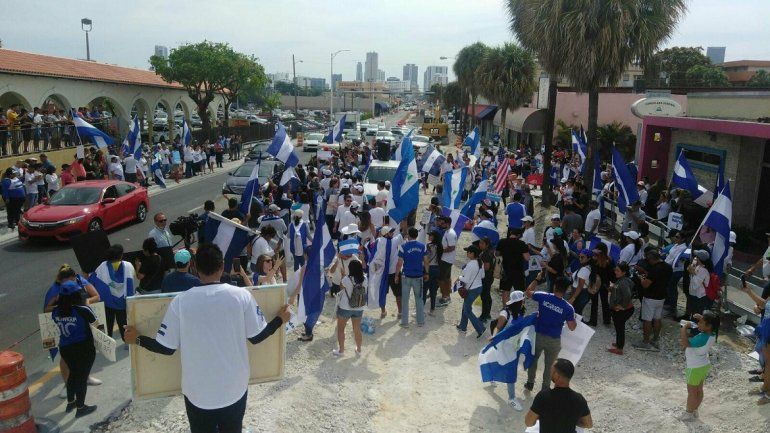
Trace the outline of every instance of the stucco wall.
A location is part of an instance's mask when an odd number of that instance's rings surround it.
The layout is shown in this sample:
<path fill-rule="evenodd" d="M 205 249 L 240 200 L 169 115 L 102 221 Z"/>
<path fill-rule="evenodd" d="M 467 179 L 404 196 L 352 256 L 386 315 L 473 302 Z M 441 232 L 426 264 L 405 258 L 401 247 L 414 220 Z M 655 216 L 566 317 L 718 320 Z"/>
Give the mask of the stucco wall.
<path fill-rule="evenodd" d="M 759 118 L 770 117 L 770 92 L 763 91 L 755 92 L 721 92 L 717 93 L 703 92 L 692 93 L 688 95 L 688 101 L 689 117 L 717 118 L 731 120 L 748 120 L 755 121 Z"/>

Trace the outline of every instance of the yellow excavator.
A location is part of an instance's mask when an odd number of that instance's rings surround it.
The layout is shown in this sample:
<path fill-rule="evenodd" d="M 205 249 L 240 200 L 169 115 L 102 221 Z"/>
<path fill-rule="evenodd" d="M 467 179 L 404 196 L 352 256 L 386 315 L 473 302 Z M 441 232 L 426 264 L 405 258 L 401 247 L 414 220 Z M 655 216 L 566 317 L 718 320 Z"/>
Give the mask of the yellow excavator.
<path fill-rule="evenodd" d="M 427 111 L 425 113 L 421 130 L 421 134 L 432 138 L 436 141 L 443 144 L 447 144 L 448 131 L 449 129 L 448 125 L 441 116 L 441 111 L 440 106 L 436 105 L 435 110 L 431 113 Z"/>

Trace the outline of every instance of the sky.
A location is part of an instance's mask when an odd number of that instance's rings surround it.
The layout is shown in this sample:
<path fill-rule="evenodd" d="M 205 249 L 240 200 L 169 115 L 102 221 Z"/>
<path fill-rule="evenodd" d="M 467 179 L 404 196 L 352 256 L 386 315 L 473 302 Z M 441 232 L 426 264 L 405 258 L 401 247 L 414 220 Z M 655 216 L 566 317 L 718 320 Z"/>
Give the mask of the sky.
<path fill-rule="evenodd" d="M 341 53 L 334 59 L 334 72 L 342 74 L 344 80 L 355 80 L 356 62 L 364 63 L 367 51 L 379 52 L 379 67 L 389 76 L 401 78 L 403 64 L 414 63 L 419 66 L 420 87 L 425 69 L 429 65 L 449 66 L 451 80 L 453 58 L 463 46 L 479 41 L 493 46 L 512 40 L 504 0 L 285 0 L 277 1 L 255 0 L 133 0 L 118 2 L 109 0 L 68 2 L 56 0 L 14 2 L 13 8 L 3 8 L 4 23 L 0 30 L 3 48 L 73 58 L 85 58 L 85 38 L 79 20 L 86 16 L 94 21 L 90 35 L 91 57 L 96 61 L 146 69 L 155 45 L 165 45 L 171 49 L 182 44 L 207 40 L 229 43 L 235 50 L 257 56 L 268 73 L 292 71 L 292 53 L 302 62 L 297 64 L 297 76 L 330 78 L 330 52 L 346 49 L 351 51 Z M 762 42 L 770 40 L 770 27 L 766 24 L 770 13 L 770 0 L 688 0 L 689 10 L 665 46 L 727 46 L 726 60 L 770 59 L 770 45 Z"/>

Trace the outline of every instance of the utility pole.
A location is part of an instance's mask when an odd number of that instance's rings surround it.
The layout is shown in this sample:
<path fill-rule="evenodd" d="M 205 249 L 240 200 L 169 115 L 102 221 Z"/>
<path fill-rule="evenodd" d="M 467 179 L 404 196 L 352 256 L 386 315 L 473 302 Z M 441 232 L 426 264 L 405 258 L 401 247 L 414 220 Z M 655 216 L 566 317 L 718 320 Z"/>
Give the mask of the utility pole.
<path fill-rule="evenodd" d="M 334 118 L 333 116 L 334 86 L 334 82 L 333 63 L 334 57 L 338 54 L 342 52 L 348 52 L 351 50 L 339 50 L 330 54 L 330 67 L 331 71 L 330 80 L 330 118 L 333 122 Z"/>
<path fill-rule="evenodd" d="M 299 113 L 298 112 L 298 99 L 297 95 L 298 91 L 296 76 L 296 63 L 294 54 L 292 54 L 293 72 L 294 97 L 294 102 L 295 114 Z"/>
<path fill-rule="evenodd" d="M 87 61 L 91 60 L 90 56 L 89 33 L 92 29 L 92 20 L 88 18 L 84 18 L 82 19 L 81 20 L 81 27 L 82 29 L 85 33 L 86 37 Z"/>

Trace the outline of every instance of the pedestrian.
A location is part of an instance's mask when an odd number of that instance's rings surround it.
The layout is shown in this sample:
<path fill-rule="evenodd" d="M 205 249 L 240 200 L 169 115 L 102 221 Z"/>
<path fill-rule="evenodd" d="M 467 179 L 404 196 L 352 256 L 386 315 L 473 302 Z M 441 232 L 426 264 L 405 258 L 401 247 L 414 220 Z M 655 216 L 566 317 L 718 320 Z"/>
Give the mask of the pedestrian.
<path fill-rule="evenodd" d="M 254 272 L 251 279 L 252 284 L 257 286 L 262 285 L 275 285 L 277 282 L 275 275 L 280 269 L 280 258 L 276 259 L 263 253 L 257 260 Z"/>
<path fill-rule="evenodd" d="M 170 232 L 167 228 L 167 218 L 163 212 L 154 214 L 154 227 L 149 231 L 148 237 L 152 238 L 155 240 L 157 248 L 171 247 L 173 238 Z"/>
<path fill-rule="evenodd" d="M 427 251 L 428 279 L 423 284 L 423 300 L 426 305 L 430 297 L 430 308 L 428 314 L 430 316 L 434 316 L 435 312 L 438 287 L 439 269 L 439 265 L 443 251 L 441 244 L 441 233 L 434 231 L 428 235 L 428 241 L 426 247 Z"/>
<path fill-rule="evenodd" d="M 742 278 L 742 289 L 752 300 L 755 304 L 753 312 L 761 314 L 761 320 L 755 331 L 757 338 L 755 349 L 759 355 L 761 369 L 753 371 L 750 373 L 760 375 L 763 383 L 759 387 L 749 391 L 749 395 L 754 395 L 759 396 L 758 405 L 764 405 L 770 403 L 770 363 L 767 361 L 770 360 L 770 302 L 764 297 L 758 296 L 747 286 L 746 279 Z"/>
<path fill-rule="evenodd" d="M 124 339 L 124 328 L 127 322 L 126 313 L 126 297 L 134 295 L 136 278 L 134 266 L 129 261 L 123 261 L 123 247 L 119 244 L 113 244 L 106 251 L 104 255 L 105 259 L 89 277 L 89 281 L 96 289 L 105 305 L 106 321 L 106 332 L 111 338 L 115 322 L 117 322 L 120 335 Z"/>
<path fill-rule="evenodd" d="M 165 275 L 165 270 L 162 259 L 158 253 L 158 248 L 155 239 L 151 237 L 144 240 L 142 246 L 142 253 L 139 257 L 135 258 L 134 266 L 137 278 L 139 282 L 138 290 L 142 293 L 156 293 L 161 291 L 161 284 Z"/>
<path fill-rule="evenodd" d="M 584 228 L 584 232 L 585 236 L 589 239 L 594 236 L 598 234 L 599 226 L 601 222 L 601 212 L 599 208 L 599 203 L 595 200 L 591 200 L 590 205 L 590 210 L 586 216 L 585 221 Z"/>
<path fill-rule="evenodd" d="M 240 432 L 245 411 L 250 371 L 249 355 L 245 341 L 256 344 L 266 339 L 282 326 L 290 317 L 288 305 L 283 306 L 276 317 L 268 323 L 262 314 L 253 296 L 245 289 L 219 282 L 224 271 L 224 261 L 222 251 L 214 244 L 203 244 L 197 249 L 195 261 L 202 285 L 176 295 L 169 305 L 155 338 L 140 335 L 132 325 L 126 329 L 126 342 L 155 353 L 170 355 L 180 349 L 181 355 L 182 392 L 191 432 Z M 201 320 L 201 318 L 218 318 L 227 320 Z"/>
<path fill-rule="evenodd" d="M 347 270 L 343 270 L 343 276 L 340 283 L 340 291 L 336 294 L 337 304 L 336 312 L 337 322 L 337 326 L 336 330 L 338 343 L 338 348 L 332 350 L 333 356 L 343 356 L 345 347 L 345 329 L 349 318 L 352 322 L 353 331 L 356 347 L 355 352 L 357 357 L 361 355 L 362 342 L 363 338 L 361 328 L 361 322 L 366 305 L 367 299 L 367 289 L 368 285 L 367 278 L 363 271 L 363 267 L 360 261 L 356 260 L 348 261 Z M 344 269 L 344 265 L 339 266 Z"/>
<path fill-rule="evenodd" d="M 124 180 L 125 175 L 124 172 L 123 167 L 120 162 L 119 158 L 116 156 L 112 156 L 110 159 L 110 163 L 108 167 L 108 178 L 114 180 Z"/>
<path fill-rule="evenodd" d="M 575 313 L 582 316 L 584 307 L 588 304 L 593 293 L 598 293 L 597 278 L 596 274 L 593 272 L 591 264 L 592 256 L 592 251 L 587 249 L 581 249 L 578 254 L 579 266 L 578 270 L 572 273 L 572 292 L 568 302 L 573 306 Z"/>
<path fill-rule="evenodd" d="M 183 292 L 193 287 L 200 285 L 200 280 L 189 272 L 190 270 L 192 255 L 188 249 L 180 249 L 174 254 L 175 270 L 164 276 L 161 285 L 161 293 Z"/>
<path fill-rule="evenodd" d="M 496 265 L 495 253 L 493 250 L 492 241 L 486 237 L 482 237 L 477 243 L 480 250 L 479 257 L 482 263 L 484 269 L 485 275 L 482 281 L 482 289 L 480 297 L 482 304 L 482 311 L 479 320 L 485 322 L 491 319 L 491 309 L 492 303 L 491 288 L 494 281 L 495 263 Z"/>
<path fill-rule="evenodd" d="M 8 228 L 12 230 L 16 227 L 19 222 L 26 197 L 25 187 L 23 183 L 19 178 L 18 173 L 14 171 L 11 166 L 5 170 L 2 183 L 2 194 L 5 204 L 7 214 Z"/>
<path fill-rule="evenodd" d="M 456 327 L 463 334 L 467 332 L 467 324 L 469 320 L 475 329 L 477 334 L 478 339 L 484 334 L 486 327 L 475 315 L 472 309 L 474 300 L 481 294 L 482 286 L 482 281 L 485 274 L 482 262 L 479 257 L 481 251 L 476 245 L 472 245 L 464 249 L 467 253 L 468 261 L 464 267 L 460 276 L 455 283 L 458 287 L 458 292 L 462 292 L 460 296 L 464 297 L 460 322 Z M 465 296 L 461 295 L 465 292 Z"/>
<path fill-rule="evenodd" d="M 296 209 L 293 216 L 293 220 L 289 227 L 289 248 L 293 257 L 294 269 L 295 272 L 306 263 L 307 257 L 307 251 L 311 245 L 312 239 L 309 235 L 309 228 L 307 223 L 303 220 L 304 212 L 300 209 Z"/>
<path fill-rule="evenodd" d="M 49 197 L 56 193 L 61 187 L 60 177 L 57 175 L 55 166 L 49 167 L 45 176 L 45 184 L 47 185 L 46 196 Z"/>
<path fill-rule="evenodd" d="M 575 432 L 577 427 L 588 429 L 592 427 L 593 423 L 589 408 L 585 399 L 580 393 L 570 389 L 570 382 L 574 374 L 575 368 L 571 361 L 559 358 L 551 365 L 546 367 L 554 384 L 553 390 L 549 387 L 542 390 L 536 395 L 530 408 L 525 417 L 525 426 L 532 427 L 539 421 L 539 431 L 544 433 L 559 432 Z"/>
<path fill-rule="evenodd" d="M 623 245 L 617 262 L 626 262 L 631 267 L 635 266 L 643 257 L 644 253 L 644 243 L 639 233 L 635 231 L 627 231 L 623 233 Z"/>
<path fill-rule="evenodd" d="M 709 358 L 709 351 L 715 342 L 715 337 L 718 332 L 720 324 L 720 317 L 709 309 L 700 314 L 693 315 L 694 322 L 682 321 L 679 336 L 680 344 L 685 351 L 686 366 L 687 396 L 686 410 L 682 417 L 682 421 L 694 421 L 699 417 L 698 410 L 704 398 L 703 388 L 705 380 L 711 369 Z M 688 337 L 691 328 L 696 328 L 698 333 L 692 337 Z"/>
<path fill-rule="evenodd" d="M 667 294 L 664 307 L 668 308 L 674 318 L 678 316 L 677 312 L 678 300 L 678 285 L 684 274 L 684 261 L 685 263 L 684 253 L 688 247 L 681 232 L 677 230 L 671 230 L 668 237 L 672 239 L 673 243 L 666 247 L 667 251 L 665 260 L 672 268 L 672 277 L 667 287 Z"/>
<path fill-rule="evenodd" d="M 97 409 L 97 405 L 87 406 L 85 402 L 89 375 L 95 359 L 95 350 L 91 328 L 91 324 L 97 321 L 92 310 L 84 304 L 80 286 L 75 281 L 66 281 L 60 286 L 57 304 L 51 314 L 53 320 L 59 328 L 60 332 L 59 343 L 59 351 L 69 370 L 66 383 L 67 393 L 67 404 L 64 412 L 68 413 L 75 409 L 75 417 L 79 418 L 93 412 Z"/>
<path fill-rule="evenodd" d="M 667 288 L 671 279 L 672 267 L 661 259 L 659 251 L 655 248 L 648 248 L 645 254 L 645 260 L 648 264 L 647 269 L 637 266 L 636 271 L 639 276 L 642 289 L 641 316 L 643 323 L 643 342 L 633 344 L 634 348 L 641 350 L 649 350 L 660 351 L 659 341 L 662 324 L 662 316 L 663 306 L 667 293 Z"/>
<path fill-rule="evenodd" d="M 625 323 L 632 317 L 634 312 L 633 299 L 633 290 L 634 284 L 629 275 L 629 266 L 624 262 L 620 262 L 614 269 L 614 273 L 616 281 L 609 284 L 609 290 L 610 294 L 609 301 L 612 320 L 615 328 L 616 336 L 615 343 L 606 351 L 618 355 L 623 355 L 625 340 Z"/>
<path fill-rule="evenodd" d="M 330 264 L 326 276 L 331 285 L 330 294 L 334 296 L 342 290 L 342 280 L 346 275 L 350 275 L 351 263 L 355 261 L 360 262 L 361 260 L 358 253 L 353 250 L 343 249 L 341 247 Z M 320 309 L 319 312 L 308 317 L 304 325 L 304 333 L 297 340 L 307 342 L 313 341 L 313 331 L 318 319 L 320 315 Z M 323 308 L 323 297 L 321 297 L 321 309 Z"/>
<path fill-rule="evenodd" d="M 545 276 L 547 276 L 547 291 L 552 292 L 553 286 L 557 280 L 566 276 L 565 272 L 568 268 L 568 255 L 564 241 L 561 238 L 561 228 L 558 228 L 554 231 L 556 236 L 546 243 L 549 257 L 548 261 L 544 266 Z"/>
<path fill-rule="evenodd" d="M 457 241 L 457 234 L 451 226 L 451 218 L 444 216 L 437 217 L 438 224 L 438 228 L 443 231 L 441 242 L 442 252 L 439 262 L 439 277 L 438 282 L 441 293 L 441 297 L 436 305 L 439 307 L 447 307 L 451 301 L 450 292 L 451 294 L 451 277 L 452 269 L 455 259 L 455 252 Z"/>
<path fill-rule="evenodd" d="M 689 306 L 687 314 L 702 313 L 706 308 L 708 300 L 706 289 L 708 286 L 711 272 L 713 272 L 713 266 L 710 260 L 710 254 L 704 250 L 697 250 L 693 252 L 694 256 L 688 269 L 690 276 L 689 283 L 688 306 Z"/>
<path fill-rule="evenodd" d="M 37 204 L 38 192 L 38 182 L 42 177 L 37 168 L 37 164 L 33 163 L 34 164 L 27 164 L 27 171 L 25 169 L 23 181 L 25 186 L 26 200 L 24 210 L 27 211 Z"/>
<path fill-rule="evenodd" d="M 525 206 L 520 202 L 521 196 L 517 191 L 513 197 L 513 201 L 505 207 L 505 213 L 508 217 L 508 229 L 521 228 L 523 227 L 522 220 L 527 214 L 527 210 Z"/>
<path fill-rule="evenodd" d="M 555 280 L 553 286 L 553 293 L 535 292 L 536 286 L 544 281 L 543 271 L 538 276 L 530 285 L 525 293 L 530 298 L 538 303 L 538 317 L 535 323 L 536 334 L 534 359 L 528 370 L 528 378 L 524 388 L 531 392 L 534 387 L 538 361 L 542 353 L 544 357 L 544 366 L 541 389 L 545 391 L 550 385 L 550 367 L 556 359 L 561 348 L 561 335 L 565 322 L 569 330 L 573 330 L 577 327 L 573 307 L 563 298 L 571 284 L 570 279 L 562 277 Z"/>
<path fill-rule="evenodd" d="M 526 310 L 524 303 L 525 297 L 524 293 L 520 291 L 513 291 L 508 301 L 505 306 L 500 312 L 496 320 L 490 322 L 490 340 L 497 334 L 508 326 L 515 327 L 522 329 L 527 326 L 533 324 L 536 317 L 534 314 L 529 317 L 525 318 Z M 515 388 L 517 368 L 513 368 L 511 372 L 513 376 L 513 381 L 507 383 L 508 399 L 508 403 L 517 411 L 522 411 L 523 407 L 520 401 L 516 397 L 516 393 Z"/>
<path fill-rule="evenodd" d="M 395 275 L 396 283 L 401 285 L 401 319 L 400 326 L 408 329 L 409 321 L 409 297 L 413 293 L 415 303 L 417 327 L 422 327 L 424 323 L 424 312 L 423 285 L 428 276 L 427 250 L 425 245 L 417 240 L 418 234 L 417 228 L 411 226 L 408 230 L 408 240 L 398 246 L 398 257 Z"/>

